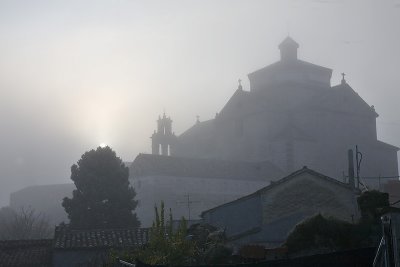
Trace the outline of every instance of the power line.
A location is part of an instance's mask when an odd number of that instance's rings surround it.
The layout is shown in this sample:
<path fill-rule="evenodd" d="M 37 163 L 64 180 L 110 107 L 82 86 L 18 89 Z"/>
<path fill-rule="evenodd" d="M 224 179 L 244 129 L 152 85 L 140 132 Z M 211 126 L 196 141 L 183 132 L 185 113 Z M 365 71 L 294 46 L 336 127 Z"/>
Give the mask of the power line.
<path fill-rule="evenodd" d="M 362 176 L 359 178 L 366 179 L 387 179 L 400 178 L 399 174 L 398 176 L 373 176 L 368 177 L 368 176 L 366 177 Z M 346 177 L 346 175 L 343 177 L 348 178 L 349 176 L 347 175 Z"/>
<path fill-rule="evenodd" d="M 361 177 L 364 179 L 387 179 L 400 178 L 400 176 L 382 176 L 378 177 Z"/>

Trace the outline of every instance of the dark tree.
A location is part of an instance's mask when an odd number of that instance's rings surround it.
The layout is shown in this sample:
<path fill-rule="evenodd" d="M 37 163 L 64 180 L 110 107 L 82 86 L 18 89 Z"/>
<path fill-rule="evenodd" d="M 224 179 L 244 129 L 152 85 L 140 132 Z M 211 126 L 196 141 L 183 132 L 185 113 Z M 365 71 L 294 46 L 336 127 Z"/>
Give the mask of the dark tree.
<path fill-rule="evenodd" d="M 332 218 L 326 218 L 319 214 L 310 218 L 309 218 L 297 225 L 289 235 L 285 244 L 288 248 L 290 253 L 305 250 L 325 249 L 334 250 L 341 250 L 354 248 L 359 246 L 362 242 L 362 238 L 359 236 L 358 231 L 355 225 L 347 222 Z"/>
<path fill-rule="evenodd" d="M 377 224 L 380 224 L 380 217 L 382 214 L 382 210 L 390 206 L 389 201 L 389 197 L 388 193 L 384 193 L 374 190 L 370 190 L 372 191 L 367 191 L 362 194 L 357 200 L 361 213 L 362 222 L 369 222 Z"/>
<path fill-rule="evenodd" d="M 319 214 L 304 221 L 297 225 L 287 238 L 286 245 L 290 252 L 296 252 L 301 250 L 326 248 L 334 250 L 340 250 L 364 247 L 375 246 L 379 241 L 381 235 L 380 216 L 391 209 L 388 198 L 388 194 L 374 190 L 363 192 L 357 199 L 358 205 L 361 212 L 361 217 L 358 223 L 354 224 L 332 218 L 325 218 Z"/>
<path fill-rule="evenodd" d="M 135 192 L 128 182 L 129 170 L 122 161 L 109 146 L 103 148 L 99 147 L 95 150 L 84 153 L 79 161 L 71 167 L 71 177 L 77 189 L 73 191 L 73 198 L 64 198 L 62 204 L 68 214 L 72 228 L 112 228 L 139 227 L 140 223 L 133 212 L 137 205 L 137 201 L 134 200 Z"/>

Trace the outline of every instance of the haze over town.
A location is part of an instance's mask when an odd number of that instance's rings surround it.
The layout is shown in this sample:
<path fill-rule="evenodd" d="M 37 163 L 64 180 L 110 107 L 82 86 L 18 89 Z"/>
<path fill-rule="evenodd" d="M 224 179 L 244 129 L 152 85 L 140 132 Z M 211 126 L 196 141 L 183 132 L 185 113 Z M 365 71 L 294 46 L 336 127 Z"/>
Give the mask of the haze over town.
<path fill-rule="evenodd" d="M 70 183 L 70 166 L 78 160 L 82 153 L 103 143 L 111 146 L 124 161 L 132 161 L 139 152 L 150 152 L 151 148 L 149 138 L 156 126 L 155 121 L 164 110 L 173 120 L 174 131 L 178 134 L 195 123 L 197 114 L 203 120 L 212 119 L 237 88 L 237 80 L 242 78 L 245 91 L 249 89 L 247 73 L 279 60 L 278 44 L 289 34 L 300 44 L 299 58 L 333 69 L 332 85 L 340 83 L 340 72 L 346 73 L 346 79 L 368 104 L 373 105 L 380 116 L 377 121 L 379 139 L 394 145 L 400 146 L 399 94 L 400 40 L 398 28 L 400 24 L 400 1 L 332 1 L 163 1 L 9 1 L 0 1 L 0 120 L 1 124 L 0 183 L 0 206 L 8 205 L 10 193 L 29 185 L 61 183 Z"/>

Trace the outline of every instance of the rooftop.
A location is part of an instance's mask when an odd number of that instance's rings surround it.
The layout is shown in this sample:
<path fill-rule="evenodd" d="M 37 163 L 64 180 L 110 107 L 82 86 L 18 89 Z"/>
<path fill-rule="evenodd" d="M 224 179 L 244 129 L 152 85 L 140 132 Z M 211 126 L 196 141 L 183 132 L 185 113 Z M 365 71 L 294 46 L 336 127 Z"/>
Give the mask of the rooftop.
<path fill-rule="evenodd" d="M 4 240 L 0 241 L 0 266 L 15 267 L 22 267 L 39 266 L 44 267 L 51 266 L 52 248 L 53 239 L 45 239 L 43 240 Z"/>
<path fill-rule="evenodd" d="M 55 231 L 54 244 L 54 249 L 79 249 L 108 248 L 133 247 L 140 246 L 148 242 L 149 235 L 149 228 L 123 229 L 87 229 L 81 230 L 71 229 L 67 226 L 58 226 Z"/>
<path fill-rule="evenodd" d="M 223 204 L 202 212 L 201 216 L 203 217 L 205 213 L 207 213 L 215 210 L 225 206 L 231 205 L 233 204 L 252 197 L 256 195 L 258 195 L 287 182 L 304 173 L 307 173 L 324 180 L 328 182 L 344 188 L 348 190 L 353 191 L 355 190 L 349 184 L 341 182 L 333 178 L 329 177 L 311 169 L 307 168 L 307 166 L 304 166 L 304 167 L 292 173 L 291 174 L 276 181 L 271 182 L 270 185 L 267 186 L 260 189 L 255 192 L 237 199 Z"/>

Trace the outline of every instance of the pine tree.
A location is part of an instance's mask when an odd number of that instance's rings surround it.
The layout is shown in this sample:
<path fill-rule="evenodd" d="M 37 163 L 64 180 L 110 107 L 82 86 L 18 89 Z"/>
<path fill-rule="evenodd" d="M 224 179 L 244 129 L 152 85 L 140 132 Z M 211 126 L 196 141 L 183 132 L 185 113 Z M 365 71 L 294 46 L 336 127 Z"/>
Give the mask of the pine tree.
<path fill-rule="evenodd" d="M 137 205 L 137 201 L 134 200 L 135 195 L 135 191 L 129 184 L 129 170 L 122 161 L 109 146 L 103 148 L 99 147 L 95 150 L 91 150 L 83 154 L 79 161 L 71 167 L 71 178 L 77 188 L 73 192 L 72 198 L 64 198 L 62 204 L 68 214 L 71 228 L 114 228 L 139 227 L 140 223 L 133 212 Z"/>

